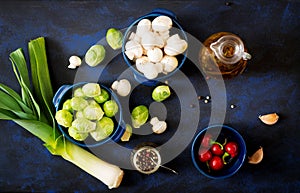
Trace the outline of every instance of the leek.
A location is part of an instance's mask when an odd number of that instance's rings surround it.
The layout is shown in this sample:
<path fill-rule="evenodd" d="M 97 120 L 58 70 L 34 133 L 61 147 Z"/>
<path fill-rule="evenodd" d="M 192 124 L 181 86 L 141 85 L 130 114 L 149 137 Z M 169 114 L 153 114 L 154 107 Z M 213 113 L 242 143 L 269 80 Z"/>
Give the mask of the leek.
<path fill-rule="evenodd" d="M 101 181 L 109 187 L 107 188 L 116 188 L 120 185 L 124 173 L 119 167 L 108 163 L 100 159 L 91 153 L 80 147 L 66 140 L 57 128 L 53 114 L 54 110 L 52 103 L 53 92 L 50 79 L 46 55 L 45 40 L 42 36 L 38 38 L 30 41 L 28 44 L 31 68 L 31 77 L 33 88 L 31 90 L 28 71 L 24 55 L 21 49 L 18 49 L 10 54 L 10 58 L 14 72 L 21 88 L 21 96 L 16 92 L 7 86 L 0 83 L 0 120 L 9 120 L 14 122 L 25 129 L 44 142 L 44 145 L 52 155 L 57 155 L 74 164 Z"/>

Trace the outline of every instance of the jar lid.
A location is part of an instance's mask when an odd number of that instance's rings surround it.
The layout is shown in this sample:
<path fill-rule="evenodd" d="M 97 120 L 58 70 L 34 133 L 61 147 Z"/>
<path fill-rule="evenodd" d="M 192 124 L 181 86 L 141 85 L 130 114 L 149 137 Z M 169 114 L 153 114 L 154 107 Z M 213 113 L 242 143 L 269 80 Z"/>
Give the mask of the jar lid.
<path fill-rule="evenodd" d="M 133 154 L 132 159 L 132 163 L 134 167 L 135 168 L 140 172 L 145 174 L 149 174 L 153 173 L 158 170 L 161 164 L 161 157 L 159 151 L 155 148 L 151 146 L 145 146 L 138 148 Z"/>

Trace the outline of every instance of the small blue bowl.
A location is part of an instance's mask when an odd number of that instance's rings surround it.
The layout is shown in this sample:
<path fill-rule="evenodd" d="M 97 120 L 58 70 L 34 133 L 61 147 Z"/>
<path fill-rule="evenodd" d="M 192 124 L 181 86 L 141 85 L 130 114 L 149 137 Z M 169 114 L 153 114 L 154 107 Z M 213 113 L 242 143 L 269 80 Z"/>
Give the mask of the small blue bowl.
<path fill-rule="evenodd" d="M 118 113 L 115 116 L 114 122 L 115 124 L 115 128 L 113 133 L 108 137 L 102 140 L 98 141 L 94 140 L 90 135 L 86 140 L 82 141 L 78 141 L 72 138 L 68 133 L 68 128 L 66 128 L 60 125 L 58 125 L 58 127 L 62 133 L 67 139 L 73 143 L 83 147 L 94 147 L 110 142 L 118 142 L 122 136 L 125 131 L 125 124 L 122 117 L 122 110 L 121 105 L 117 97 L 112 90 L 102 85 L 100 85 L 101 89 L 105 89 L 106 91 L 110 93 L 110 95 L 111 99 L 115 100 L 118 105 L 119 109 Z M 55 94 L 52 101 L 55 107 L 56 111 L 62 109 L 63 104 L 67 99 L 71 99 L 73 95 L 73 91 L 77 88 L 82 86 L 88 82 L 81 82 L 71 85 L 65 85 L 61 86 Z"/>
<path fill-rule="evenodd" d="M 222 179 L 227 178 L 233 175 L 240 169 L 244 162 L 246 155 L 246 145 L 244 140 L 240 134 L 234 129 L 228 126 L 224 125 L 214 125 L 206 128 L 200 131 L 196 136 L 193 141 L 191 149 L 191 154 L 193 163 L 197 170 L 205 176 L 214 179 Z M 232 141 L 236 142 L 238 145 L 238 155 L 233 158 L 231 162 L 226 165 L 221 169 L 217 171 L 209 170 L 207 164 L 202 162 L 198 158 L 198 151 L 200 147 L 201 142 L 204 135 L 208 134 L 208 133 L 212 135 L 212 139 L 221 143 L 222 144 L 226 137 L 227 142 Z"/>
<path fill-rule="evenodd" d="M 176 16 L 172 11 L 166 9 L 160 8 L 156 8 L 158 9 L 154 9 L 151 13 L 142 16 L 136 20 L 129 26 L 124 35 L 123 41 L 122 50 L 123 57 L 126 63 L 130 68 L 133 71 L 134 77 L 136 80 L 144 85 L 150 86 L 154 86 L 158 84 L 160 82 L 162 82 L 166 80 L 173 75 L 181 68 L 185 61 L 187 57 L 187 50 L 183 53 L 179 55 L 176 56 L 176 57 L 178 61 L 178 67 L 173 71 L 165 75 L 165 74 L 160 73 L 157 78 L 149 80 L 140 72 L 136 69 L 135 64 L 135 63 L 128 58 L 125 53 L 125 45 L 131 33 L 131 32 L 135 32 L 136 26 L 140 20 L 144 19 L 148 19 L 151 21 L 155 18 L 162 15 L 170 17 L 172 19 L 173 25 L 172 29 L 176 31 L 182 39 L 183 39 L 187 42 L 189 41 L 185 32 L 179 23 Z M 171 29 L 170 35 L 173 35 Z"/>

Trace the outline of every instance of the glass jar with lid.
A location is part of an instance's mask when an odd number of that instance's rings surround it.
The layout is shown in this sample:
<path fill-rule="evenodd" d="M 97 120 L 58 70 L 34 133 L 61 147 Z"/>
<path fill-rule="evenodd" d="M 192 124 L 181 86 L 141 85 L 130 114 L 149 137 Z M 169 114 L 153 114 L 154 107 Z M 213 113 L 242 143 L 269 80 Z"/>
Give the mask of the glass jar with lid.
<path fill-rule="evenodd" d="M 204 48 L 200 52 L 200 64 L 206 76 L 211 77 L 221 77 L 227 79 L 234 77 L 242 73 L 246 69 L 247 60 L 251 59 L 251 55 L 247 51 L 242 40 L 236 35 L 232 33 L 228 32 L 220 32 L 212 35 L 204 41 Z"/>

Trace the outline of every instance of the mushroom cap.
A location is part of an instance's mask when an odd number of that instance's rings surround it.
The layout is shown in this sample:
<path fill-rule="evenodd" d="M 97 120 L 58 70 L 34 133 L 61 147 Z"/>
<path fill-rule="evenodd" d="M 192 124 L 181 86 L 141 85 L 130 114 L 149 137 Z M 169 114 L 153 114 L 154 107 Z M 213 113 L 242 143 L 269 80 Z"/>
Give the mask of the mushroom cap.
<path fill-rule="evenodd" d="M 152 22 L 152 29 L 155 31 L 161 32 L 169 30 L 172 26 L 172 19 L 170 17 L 166 16 L 162 16 L 164 15 L 160 16 L 159 16 L 155 18 Z"/>
<path fill-rule="evenodd" d="M 153 117 L 150 121 L 150 124 L 153 125 L 154 125 L 159 122 L 159 119 L 157 117 Z"/>
<path fill-rule="evenodd" d="M 150 63 L 146 63 L 144 66 L 143 70 L 144 76 L 148 79 L 155 79 L 158 75 L 157 69 L 156 68 L 153 63 L 149 62 Z"/>
<path fill-rule="evenodd" d="M 137 36 L 138 34 L 141 38 L 143 34 L 149 31 L 151 31 L 151 21 L 148 19 L 143 19 L 139 21 L 137 27 L 136 32 Z"/>
<path fill-rule="evenodd" d="M 178 55 L 184 52 L 187 48 L 187 42 L 184 40 L 180 38 L 178 34 L 176 34 L 168 38 L 167 43 L 166 41 L 166 46 L 164 47 L 164 51 L 167 55 L 174 56 Z"/>
<path fill-rule="evenodd" d="M 163 71 L 167 73 L 170 72 L 171 72 L 176 69 L 178 65 L 178 61 L 176 57 L 172 56 L 165 55 L 162 59 L 161 62 L 163 65 Z"/>
<path fill-rule="evenodd" d="M 127 42 L 126 41 L 125 48 L 126 49 L 125 53 L 128 57 L 129 59 L 133 60 L 134 58 L 138 58 L 142 56 L 143 53 L 143 49 L 141 45 L 138 42 L 131 40 Z M 133 59 L 132 57 L 133 54 Z"/>
<path fill-rule="evenodd" d="M 158 121 L 157 123 L 153 125 L 152 129 L 154 133 L 159 134 L 163 133 L 166 129 L 167 127 L 167 125 L 165 121 Z"/>
<path fill-rule="evenodd" d="M 160 61 L 163 57 L 163 51 L 159 48 L 155 47 L 151 49 L 150 48 L 147 52 L 147 55 L 150 61 L 155 63 Z"/>
<path fill-rule="evenodd" d="M 122 79 L 119 81 L 118 90 L 117 88 L 117 93 L 121 96 L 126 96 L 130 93 L 131 89 L 131 85 L 129 81 L 126 79 Z"/>
<path fill-rule="evenodd" d="M 158 35 L 154 33 L 149 31 L 149 32 L 144 33 L 142 37 L 141 38 L 141 45 L 142 45 L 144 49 L 148 50 L 153 48 L 156 47 L 163 48 L 165 44 L 164 41 L 161 36 Z"/>
<path fill-rule="evenodd" d="M 77 56 L 74 55 L 69 58 L 69 63 L 74 66 L 77 67 L 75 66 L 80 66 L 82 62 L 82 60 Z"/>
<path fill-rule="evenodd" d="M 122 79 L 118 81 L 114 81 L 111 87 L 114 90 L 121 96 L 126 96 L 130 93 L 131 89 L 131 85 L 129 81 L 126 79 Z"/>

